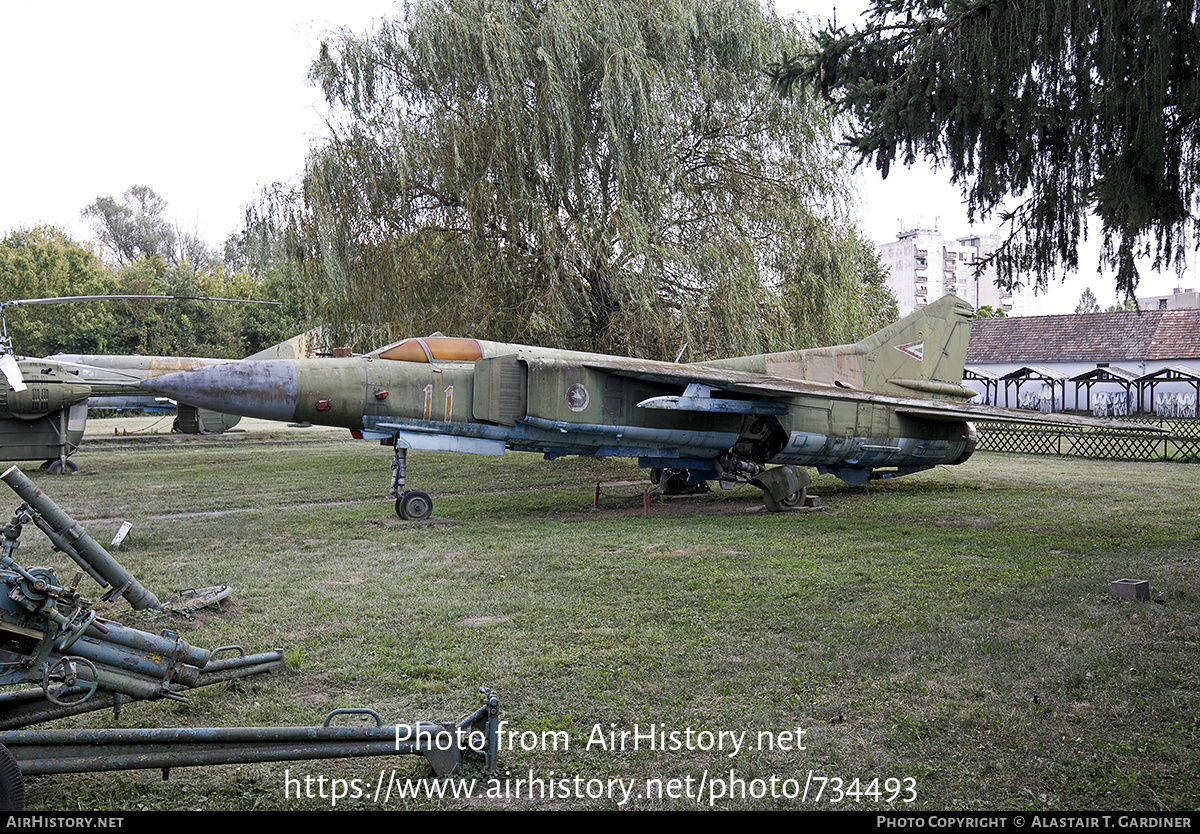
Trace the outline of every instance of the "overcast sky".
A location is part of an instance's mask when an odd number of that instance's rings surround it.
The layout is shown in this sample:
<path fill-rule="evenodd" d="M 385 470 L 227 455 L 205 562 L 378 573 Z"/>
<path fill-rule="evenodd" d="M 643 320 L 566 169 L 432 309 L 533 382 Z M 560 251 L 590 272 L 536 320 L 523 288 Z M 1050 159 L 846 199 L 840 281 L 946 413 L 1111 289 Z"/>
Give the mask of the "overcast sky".
<path fill-rule="evenodd" d="M 63 227 L 81 241 L 94 238 L 79 212 L 101 195 L 118 197 L 133 184 L 147 184 L 169 203 L 168 216 L 185 230 L 198 232 L 214 249 L 242 225 L 245 210 L 266 183 L 295 180 L 310 147 L 323 137 L 322 98 L 306 77 L 324 32 L 344 27 L 361 34 L 380 18 L 397 12 L 394 0 L 240 0 L 183 4 L 144 0 L 0 0 L 0 74 L 7 92 L 0 138 L 0 233 L 43 223 Z M 901 225 L 936 225 L 952 238 L 970 232 L 960 194 L 947 177 L 923 164 L 910 171 L 897 167 L 884 182 L 872 168 L 861 173 L 862 226 L 877 243 L 894 239 Z M 1084 287 L 1090 286 L 1104 305 L 1114 302 L 1111 279 L 1096 276 L 1087 264 L 1081 274 L 1050 295 L 1045 312 L 1071 312 Z M 781 13 L 806 13 L 826 20 L 836 4 L 841 24 L 857 18 L 866 4 L 860 0 L 783 0 L 776 5 Z M 1163 294 L 1181 282 L 1174 276 L 1143 277 L 1142 294 Z M 1192 268 L 1182 284 L 1199 285 Z M 996 231 L 982 223 L 976 232 Z"/>

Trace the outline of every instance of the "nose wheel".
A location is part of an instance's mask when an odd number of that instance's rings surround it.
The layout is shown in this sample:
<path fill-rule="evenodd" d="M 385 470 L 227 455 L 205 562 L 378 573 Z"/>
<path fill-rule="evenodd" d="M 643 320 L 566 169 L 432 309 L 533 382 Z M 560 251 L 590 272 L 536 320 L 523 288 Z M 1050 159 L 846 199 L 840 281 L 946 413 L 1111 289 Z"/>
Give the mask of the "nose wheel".
<path fill-rule="evenodd" d="M 432 501 L 429 495 L 423 492 L 415 490 L 406 490 L 396 499 L 395 508 L 398 517 L 405 520 L 423 520 L 429 518 L 432 512 Z"/>
<path fill-rule="evenodd" d="M 421 491 L 404 489 L 406 478 L 406 458 L 407 448 L 400 445 L 398 436 L 393 442 L 395 443 L 394 456 L 392 463 L 392 481 L 389 495 L 396 497 L 395 510 L 398 517 L 404 520 L 423 520 L 429 518 L 432 512 L 432 500 L 428 494 Z"/>

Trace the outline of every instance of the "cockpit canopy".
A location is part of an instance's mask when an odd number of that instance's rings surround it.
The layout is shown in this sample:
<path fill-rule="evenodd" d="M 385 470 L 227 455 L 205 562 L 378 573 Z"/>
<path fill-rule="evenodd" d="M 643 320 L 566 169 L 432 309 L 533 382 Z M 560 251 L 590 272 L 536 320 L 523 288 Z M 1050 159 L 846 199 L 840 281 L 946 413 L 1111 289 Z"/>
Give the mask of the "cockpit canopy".
<path fill-rule="evenodd" d="M 409 338 L 381 350 L 377 353 L 379 358 L 397 361 L 427 363 L 437 361 L 472 361 L 482 358 L 483 352 L 479 342 L 472 339 L 434 336 L 421 338 Z"/>

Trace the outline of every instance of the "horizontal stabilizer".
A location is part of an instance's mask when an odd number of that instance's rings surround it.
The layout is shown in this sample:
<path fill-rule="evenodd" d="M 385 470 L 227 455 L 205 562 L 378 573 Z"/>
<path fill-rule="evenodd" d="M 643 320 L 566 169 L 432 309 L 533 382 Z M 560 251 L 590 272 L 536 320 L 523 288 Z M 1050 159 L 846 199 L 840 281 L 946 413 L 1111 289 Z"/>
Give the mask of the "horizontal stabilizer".
<path fill-rule="evenodd" d="M 1022 425 L 1057 426 L 1061 427 L 1068 426 L 1166 434 L 1167 430 L 1150 424 L 1120 421 L 1075 415 L 1013 410 L 989 406 L 975 405 L 966 406 L 946 404 L 931 407 L 909 406 L 896 408 L 897 413 L 911 417 L 942 422 L 997 422 Z"/>

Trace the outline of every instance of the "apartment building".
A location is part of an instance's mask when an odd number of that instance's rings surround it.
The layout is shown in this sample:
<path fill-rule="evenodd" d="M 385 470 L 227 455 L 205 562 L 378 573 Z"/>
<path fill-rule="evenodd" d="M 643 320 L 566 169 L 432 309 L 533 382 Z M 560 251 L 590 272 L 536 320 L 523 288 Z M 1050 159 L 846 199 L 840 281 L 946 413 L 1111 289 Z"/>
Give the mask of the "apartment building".
<path fill-rule="evenodd" d="M 1139 307 L 1143 310 L 1165 310 L 1200 309 L 1200 294 L 1195 289 L 1176 287 L 1171 295 L 1163 296 L 1155 296 L 1138 299 Z"/>
<path fill-rule="evenodd" d="M 896 296 L 900 314 L 904 316 L 947 294 L 957 295 L 976 307 L 987 305 L 1010 314 L 1019 314 L 1019 301 L 1015 300 L 1012 293 L 1003 292 L 995 286 L 995 269 L 991 266 L 976 276 L 975 264 L 997 249 L 1001 240 L 997 235 L 971 235 L 959 238 L 946 238 L 936 230 L 918 228 L 901 232 L 897 240 L 879 246 L 881 261 L 889 273 L 888 286 Z"/>

